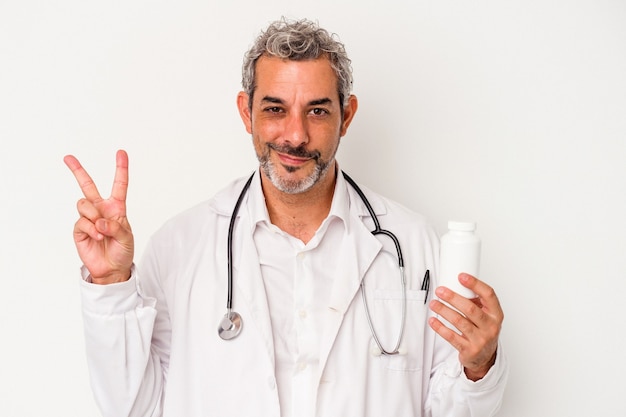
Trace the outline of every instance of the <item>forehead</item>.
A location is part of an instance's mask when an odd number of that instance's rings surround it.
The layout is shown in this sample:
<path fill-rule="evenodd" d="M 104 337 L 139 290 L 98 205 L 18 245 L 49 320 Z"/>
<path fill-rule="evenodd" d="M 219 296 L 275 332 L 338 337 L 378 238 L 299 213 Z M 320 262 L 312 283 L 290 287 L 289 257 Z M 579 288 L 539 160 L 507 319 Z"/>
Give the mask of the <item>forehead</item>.
<path fill-rule="evenodd" d="M 334 100 L 338 99 L 338 81 L 335 73 L 328 58 L 322 57 L 312 60 L 304 60 L 298 61 L 283 59 L 275 57 L 261 56 L 257 62 L 256 67 L 256 82 L 255 95 L 273 95 L 277 96 L 298 94 L 303 94 L 330 98 Z"/>

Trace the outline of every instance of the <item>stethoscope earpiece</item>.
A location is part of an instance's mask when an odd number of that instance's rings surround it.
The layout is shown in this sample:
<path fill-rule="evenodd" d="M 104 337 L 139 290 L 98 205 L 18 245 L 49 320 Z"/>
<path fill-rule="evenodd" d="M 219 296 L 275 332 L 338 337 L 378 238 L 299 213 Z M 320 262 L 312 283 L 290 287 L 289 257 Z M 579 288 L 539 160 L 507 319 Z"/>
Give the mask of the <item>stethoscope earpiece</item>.
<path fill-rule="evenodd" d="M 229 340 L 233 339 L 239 335 L 241 331 L 242 327 L 242 320 L 240 315 L 236 312 L 231 311 L 226 313 L 220 322 L 218 328 L 218 335 L 224 340 Z"/>

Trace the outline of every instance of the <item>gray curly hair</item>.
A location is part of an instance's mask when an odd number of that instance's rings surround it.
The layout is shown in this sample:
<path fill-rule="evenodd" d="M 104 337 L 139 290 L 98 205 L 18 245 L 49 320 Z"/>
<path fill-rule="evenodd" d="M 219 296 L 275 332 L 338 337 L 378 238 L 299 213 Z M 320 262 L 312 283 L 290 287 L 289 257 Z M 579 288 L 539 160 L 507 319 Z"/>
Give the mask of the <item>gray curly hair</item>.
<path fill-rule="evenodd" d="M 297 61 L 318 59 L 322 55 L 327 56 L 337 77 L 339 98 L 343 108 L 347 105 L 353 84 L 351 62 L 348 57 L 343 44 L 338 39 L 336 34 L 331 34 L 313 22 L 305 19 L 296 21 L 291 21 L 283 18 L 270 24 L 267 29 L 260 34 L 252 46 L 245 55 L 242 70 L 242 86 L 244 91 L 249 97 L 249 106 L 252 106 L 254 91 L 256 87 L 256 63 L 261 56 L 265 55 Z"/>

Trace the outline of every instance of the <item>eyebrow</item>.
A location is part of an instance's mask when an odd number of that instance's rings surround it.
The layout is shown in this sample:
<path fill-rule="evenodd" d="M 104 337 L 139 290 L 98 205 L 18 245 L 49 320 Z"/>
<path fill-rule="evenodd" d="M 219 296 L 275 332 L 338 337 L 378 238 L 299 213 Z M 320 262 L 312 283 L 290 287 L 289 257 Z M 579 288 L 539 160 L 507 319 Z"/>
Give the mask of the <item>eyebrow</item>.
<path fill-rule="evenodd" d="M 332 103 L 332 100 L 329 98 L 319 98 L 321 99 L 316 99 L 309 102 L 308 105 L 311 106 L 323 105 Z M 279 98 L 270 96 L 266 96 L 262 98 L 261 102 L 268 102 L 276 104 L 284 104 L 283 100 Z"/>

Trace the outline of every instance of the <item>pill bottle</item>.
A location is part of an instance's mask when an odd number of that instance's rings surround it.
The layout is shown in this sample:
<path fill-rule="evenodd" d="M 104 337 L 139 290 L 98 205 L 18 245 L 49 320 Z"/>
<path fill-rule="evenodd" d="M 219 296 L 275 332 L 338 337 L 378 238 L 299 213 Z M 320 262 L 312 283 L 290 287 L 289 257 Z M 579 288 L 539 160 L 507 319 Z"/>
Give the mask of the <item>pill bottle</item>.
<path fill-rule="evenodd" d="M 476 223 L 472 222 L 468 222 L 448 221 L 448 232 L 441 237 L 440 258 L 439 285 L 445 286 L 465 297 L 471 299 L 476 297 L 475 293 L 460 284 L 458 280 L 458 275 L 463 272 L 478 277 L 479 272 L 481 245 L 481 240 L 475 233 Z"/>

